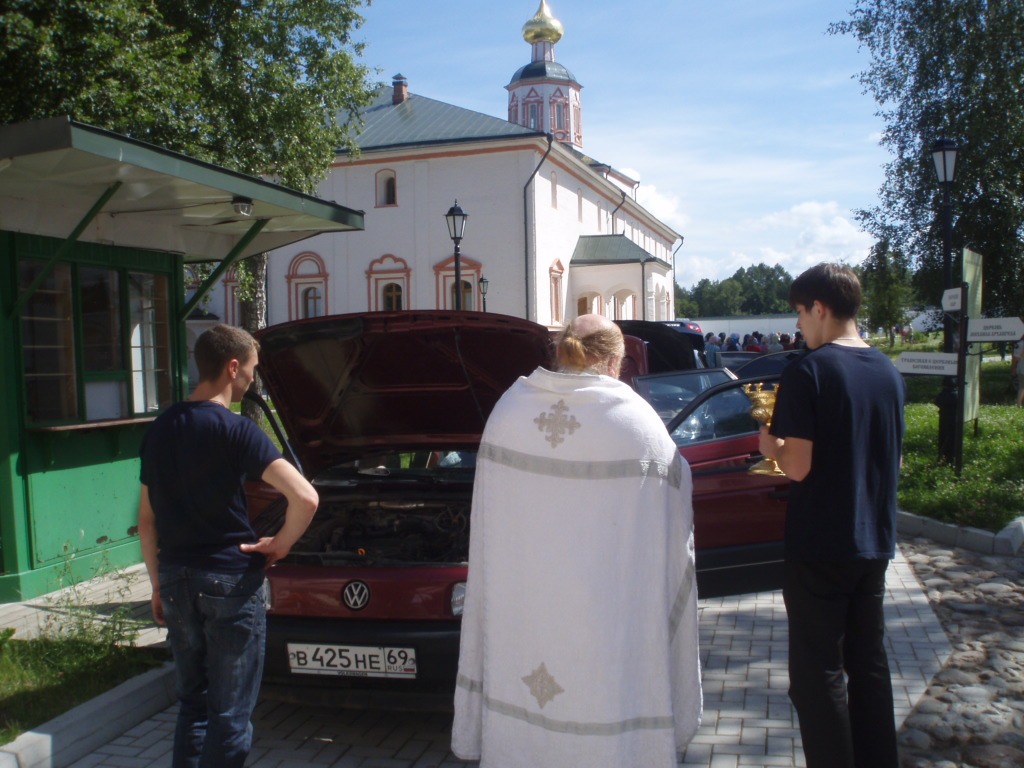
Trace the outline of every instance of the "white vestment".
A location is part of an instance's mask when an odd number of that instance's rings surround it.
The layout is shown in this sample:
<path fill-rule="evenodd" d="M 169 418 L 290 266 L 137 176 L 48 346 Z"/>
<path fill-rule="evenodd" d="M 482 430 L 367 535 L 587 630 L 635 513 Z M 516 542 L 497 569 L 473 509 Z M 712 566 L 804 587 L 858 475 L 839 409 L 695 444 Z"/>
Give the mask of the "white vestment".
<path fill-rule="evenodd" d="M 556 373 L 539 369 L 515 383 L 497 404 L 485 428 L 478 456 L 472 507 L 468 582 L 462 628 L 452 747 L 459 758 L 481 760 L 481 768 L 671 768 L 696 731 L 702 715 L 690 471 L 659 417 L 629 386 L 607 376 Z"/>

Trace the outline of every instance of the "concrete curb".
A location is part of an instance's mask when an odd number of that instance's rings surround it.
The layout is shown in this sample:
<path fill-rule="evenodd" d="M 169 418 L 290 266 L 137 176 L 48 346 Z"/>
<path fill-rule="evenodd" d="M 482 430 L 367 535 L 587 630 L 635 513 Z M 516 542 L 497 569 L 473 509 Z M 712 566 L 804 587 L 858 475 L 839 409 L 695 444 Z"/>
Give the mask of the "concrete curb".
<path fill-rule="evenodd" d="M 1017 518 L 998 533 L 967 526 L 960 526 L 943 522 L 901 511 L 897 511 L 897 528 L 900 533 L 912 536 L 923 536 L 941 544 L 958 547 L 983 554 L 1012 555 L 1019 553 L 1024 545 L 1024 517 Z"/>
<path fill-rule="evenodd" d="M 0 768 L 64 768 L 113 740 L 129 729 L 171 706 L 176 700 L 173 663 L 167 662 L 161 666 L 129 680 L 97 697 L 20 736 L 13 742 L 0 746 Z"/>

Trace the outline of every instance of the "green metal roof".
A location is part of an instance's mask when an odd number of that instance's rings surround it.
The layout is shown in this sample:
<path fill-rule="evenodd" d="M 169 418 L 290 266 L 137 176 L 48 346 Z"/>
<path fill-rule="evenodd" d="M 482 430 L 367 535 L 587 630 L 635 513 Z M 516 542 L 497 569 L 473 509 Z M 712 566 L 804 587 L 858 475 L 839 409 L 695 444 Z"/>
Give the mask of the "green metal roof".
<path fill-rule="evenodd" d="M 355 140 L 362 151 L 387 148 L 467 141 L 502 139 L 520 136 L 544 136 L 543 132 L 535 131 L 505 120 L 411 93 L 399 104 L 392 104 L 393 87 L 384 87 L 378 90 L 371 105 L 359 113 L 365 127 Z"/>
<path fill-rule="evenodd" d="M 364 229 L 362 212 L 207 163 L 168 150 L 62 117 L 0 127 L 0 229 L 65 238 L 94 212 L 77 239 L 182 254 L 187 262 L 218 261 L 240 248 L 233 256 L 243 257 L 270 250 L 322 233 Z M 235 197 L 249 198 L 254 204 L 250 217 L 236 214 L 231 203 Z M 97 213 L 92 210 L 108 194 Z"/>
<path fill-rule="evenodd" d="M 580 236 L 570 260 L 570 266 L 608 265 L 618 264 L 637 263 L 645 261 L 655 261 L 667 267 L 671 266 L 665 261 L 656 257 L 622 234 L 616 235 L 600 235 Z"/>

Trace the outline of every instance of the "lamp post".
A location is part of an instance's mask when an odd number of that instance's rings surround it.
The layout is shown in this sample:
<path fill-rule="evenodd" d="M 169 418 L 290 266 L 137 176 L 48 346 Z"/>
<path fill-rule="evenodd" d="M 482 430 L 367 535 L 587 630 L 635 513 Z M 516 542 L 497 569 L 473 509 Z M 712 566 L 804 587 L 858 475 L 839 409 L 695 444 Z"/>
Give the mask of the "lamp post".
<path fill-rule="evenodd" d="M 486 298 L 489 286 L 489 280 L 485 277 L 481 276 L 479 279 L 479 288 L 482 299 L 482 308 L 483 312 L 487 312 Z"/>
<path fill-rule="evenodd" d="M 460 243 L 463 236 L 468 215 L 463 211 L 456 200 L 445 216 L 450 237 L 454 244 L 455 293 L 454 307 L 456 311 L 462 310 L 462 288 L 460 258 Z"/>
<path fill-rule="evenodd" d="M 952 262 L 952 205 L 950 199 L 950 188 L 954 180 L 958 148 L 952 140 L 941 138 L 934 143 L 931 149 L 938 181 L 943 191 L 942 213 L 943 223 L 943 280 L 945 291 L 954 288 Z M 939 457 L 954 468 L 959 462 L 959 451 L 957 445 L 957 419 L 959 395 L 955 376 L 945 376 L 942 389 L 936 401 L 939 408 Z M 943 323 L 943 352 L 948 353 L 953 352 L 954 321 L 948 312 L 944 312 Z"/>

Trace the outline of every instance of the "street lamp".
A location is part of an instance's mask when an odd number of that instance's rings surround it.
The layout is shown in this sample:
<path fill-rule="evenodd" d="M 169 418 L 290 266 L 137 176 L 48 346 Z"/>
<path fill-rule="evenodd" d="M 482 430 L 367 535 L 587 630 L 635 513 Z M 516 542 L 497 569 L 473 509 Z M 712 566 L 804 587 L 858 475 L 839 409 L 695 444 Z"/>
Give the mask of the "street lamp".
<path fill-rule="evenodd" d="M 466 223 L 468 216 L 461 208 L 456 200 L 445 216 L 450 237 L 454 244 L 455 292 L 455 310 L 462 310 L 462 290 L 460 260 L 460 243 L 463 237 Z"/>
<path fill-rule="evenodd" d="M 952 262 L 952 205 L 950 199 L 950 189 L 954 180 L 958 148 L 955 142 L 943 137 L 935 142 L 931 149 L 938 181 L 943 191 L 942 213 L 943 221 L 943 278 L 945 291 L 954 288 Z M 939 408 L 939 457 L 951 466 L 958 467 L 960 454 L 957 438 L 958 430 L 957 419 L 959 395 L 955 376 L 946 376 L 944 380 L 942 389 L 936 401 Z M 949 312 L 944 312 L 943 327 L 943 352 L 953 353 L 954 322 Z"/>
<path fill-rule="evenodd" d="M 483 312 L 487 312 L 486 298 L 489 286 L 489 280 L 485 277 L 481 276 L 479 279 L 479 288 L 482 299 L 482 308 Z"/>

